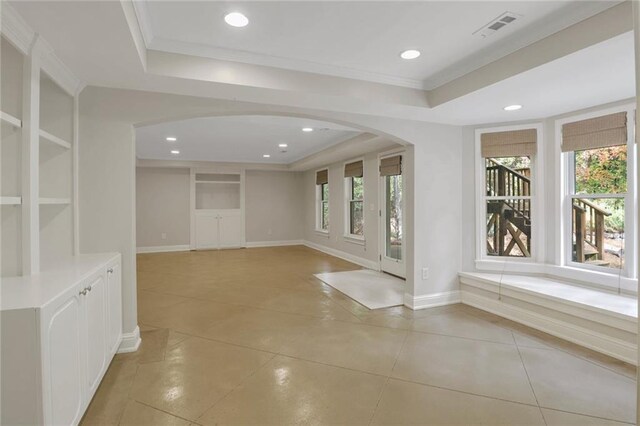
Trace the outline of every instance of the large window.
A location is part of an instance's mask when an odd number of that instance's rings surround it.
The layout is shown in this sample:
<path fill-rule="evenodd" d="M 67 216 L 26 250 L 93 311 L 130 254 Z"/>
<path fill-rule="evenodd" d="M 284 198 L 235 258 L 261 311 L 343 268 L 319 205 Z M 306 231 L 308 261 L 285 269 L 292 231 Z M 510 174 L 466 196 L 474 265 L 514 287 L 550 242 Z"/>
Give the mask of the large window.
<path fill-rule="evenodd" d="M 562 126 L 562 149 L 566 165 L 567 181 L 565 220 L 567 227 L 566 237 L 567 263 L 577 266 L 607 270 L 614 270 L 631 272 L 627 267 L 628 242 L 625 238 L 630 226 L 633 227 L 632 212 L 634 198 L 629 183 L 633 181 L 632 156 L 629 152 L 635 148 L 627 135 L 627 112 L 619 112 L 613 114 L 567 123 Z"/>
<path fill-rule="evenodd" d="M 317 203 L 316 212 L 316 230 L 323 232 L 329 232 L 329 194 L 328 171 L 327 169 L 316 172 L 316 205 Z"/>
<path fill-rule="evenodd" d="M 361 238 L 364 236 L 364 189 L 363 166 L 363 161 L 356 161 L 345 164 L 345 200 L 346 204 L 345 209 L 346 213 L 345 222 L 346 227 L 345 231 L 346 237 Z"/>
<path fill-rule="evenodd" d="M 478 177 L 478 226 L 480 230 L 478 250 L 480 258 L 490 259 L 501 258 L 531 258 L 538 242 L 534 233 L 534 221 L 536 202 L 534 198 L 534 159 L 537 152 L 538 128 L 516 128 L 508 130 L 479 132 L 478 142 L 479 164 L 482 175 Z"/>
<path fill-rule="evenodd" d="M 531 180 L 531 158 L 527 156 L 513 156 L 511 157 L 495 157 L 485 158 L 486 206 L 486 248 L 488 256 L 527 257 L 531 257 L 532 241 L 532 230 L 531 223 L 532 219 Z"/>

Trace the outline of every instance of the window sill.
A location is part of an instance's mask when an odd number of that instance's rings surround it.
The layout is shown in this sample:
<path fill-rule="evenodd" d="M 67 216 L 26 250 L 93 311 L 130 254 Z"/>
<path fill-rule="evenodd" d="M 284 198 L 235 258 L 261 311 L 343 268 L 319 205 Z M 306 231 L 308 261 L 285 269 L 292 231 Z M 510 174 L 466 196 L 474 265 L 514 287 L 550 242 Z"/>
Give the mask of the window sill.
<path fill-rule="evenodd" d="M 343 237 L 344 241 L 353 244 L 360 245 L 364 246 L 366 242 L 365 238 L 363 236 L 353 235 L 344 235 Z"/>
<path fill-rule="evenodd" d="M 326 237 L 324 238 L 329 238 L 329 231 L 323 230 L 315 229 L 315 234 L 319 236 Z"/>
<path fill-rule="evenodd" d="M 601 271 L 596 271 L 584 268 L 568 266 L 562 266 L 540 263 L 529 259 L 489 260 L 484 259 L 475 261 L 476 270 L 484 272 L 491 272 L 503 274 L 530 274 L 543 275 L 575 283 L 577 286 L 588 287 L 599 290 L 610 291 L 617 291 L 619 287 L 622 293 L 634 296 L 638 294 L 638 280 L 631 278 Z"/>

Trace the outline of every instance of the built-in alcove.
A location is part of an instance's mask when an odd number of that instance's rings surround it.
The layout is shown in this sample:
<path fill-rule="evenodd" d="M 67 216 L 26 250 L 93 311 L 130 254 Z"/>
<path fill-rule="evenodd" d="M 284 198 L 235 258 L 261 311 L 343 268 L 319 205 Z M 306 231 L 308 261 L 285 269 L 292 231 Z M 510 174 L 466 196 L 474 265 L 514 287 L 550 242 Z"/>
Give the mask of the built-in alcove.
<path fill-rule="evenodd" d="M 230 173 L 200 173 L 192 170 L 192 218 L 193 222 L 192 248 L 201 249 L 215 249 L 240 247 L 244 246 L 244 213 L 243 208 L 244 172 Z"/>

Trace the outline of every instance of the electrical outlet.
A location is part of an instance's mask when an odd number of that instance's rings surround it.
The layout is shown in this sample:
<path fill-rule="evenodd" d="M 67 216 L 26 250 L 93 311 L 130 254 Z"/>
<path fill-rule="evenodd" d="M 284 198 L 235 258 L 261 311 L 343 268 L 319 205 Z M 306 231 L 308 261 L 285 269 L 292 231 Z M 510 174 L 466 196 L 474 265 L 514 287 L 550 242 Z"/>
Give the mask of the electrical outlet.
<path fill-rule="evenodd" d="M 423 280 L 427 280 L 429 277 L 429 268 L 422 268 L 422 278 Z"/>
<path fill-rule="evenodd" d="M 167 236 L 167 234 L 165 233 L 161 233 L 161 238 L 162 240 L 166 240 Z"/>

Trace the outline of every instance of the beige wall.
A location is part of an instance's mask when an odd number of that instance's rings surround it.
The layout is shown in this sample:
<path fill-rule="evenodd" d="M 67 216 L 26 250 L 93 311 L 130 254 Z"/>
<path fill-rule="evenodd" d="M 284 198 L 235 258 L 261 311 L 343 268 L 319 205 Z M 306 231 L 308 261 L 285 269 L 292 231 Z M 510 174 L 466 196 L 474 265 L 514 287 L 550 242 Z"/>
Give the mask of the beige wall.
<path fill-rule="evenodd" d="M 136 171 L 136 240 L 138 248 L 148 247 L 190 245 L 190 171 L 186 168 L 138 167 Z M 303 235 L 303 186 L 300 172 L 263 171 L 247 170 L 245 183 L 246 237 L 247 243 L 294 241 L 302 240 Z M 166 239 L 162 239 L 162 233 L 166 233 Z"/>
<path fill-rule="evenodd" d="M 136 238 L 138 248 L 143 247 L 190 245 L 190 174 L 189 169 L 172 168 L 140 168 L 136 169 L 136 225 L 137 229 Z M 162 238 L 162 233 L 166 234 L 166 239 Z"/>
<path fill-rule="evenodd" d="M 303 234 L 303 189 L 302 172 L 247 171 L 245 187 L 246 223 L 246 243 L 257 242 L 302 240 Z"/>

